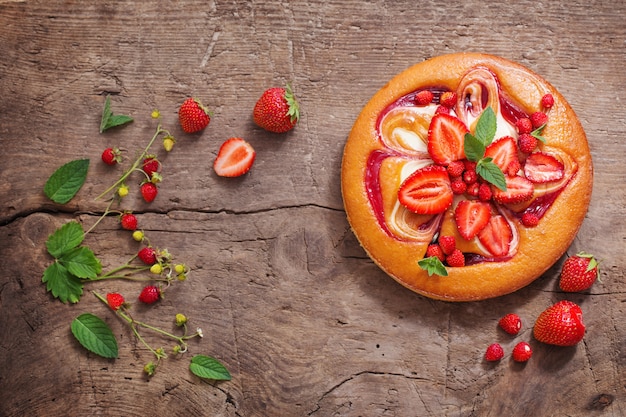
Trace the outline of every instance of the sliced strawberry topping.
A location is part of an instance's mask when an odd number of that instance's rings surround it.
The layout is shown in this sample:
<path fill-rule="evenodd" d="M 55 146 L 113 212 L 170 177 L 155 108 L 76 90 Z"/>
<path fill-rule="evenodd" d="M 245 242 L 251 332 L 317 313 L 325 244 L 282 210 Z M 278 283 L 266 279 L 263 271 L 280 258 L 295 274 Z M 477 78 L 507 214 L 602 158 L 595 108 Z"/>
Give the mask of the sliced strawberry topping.
<path fill-rule="evenodd" d="M 432 119 L 429 127 L 428 136 L 428 151 L 432 159 L 438 164 L 443 165 L 447 165 L 451 162 L 465 158 L 464 149 L 464 137 L 468 130 L 464 123 L 454 116 L 447 114 L 437 114 Z"/>
<path fill-rule="evenodd" d="M 506 174 L 512 163 L 515 164 L 515 162 L 519 163 L 517 146 L 515 140 L 509 136 L 505 136 L 487 146 L 484 157 L 492 157 L 494 163 Z"/>
<path fill-rule="evenodd" d="M 493 195 L 493 199 L 497 202 L 503 204 L 515 204 L 531 199 L 535 190 L 532 182 L 525 178 L 520 176 L 509 177 L 505 177 L 506 183 L 506 191 L 501 190 L 496 187 L 492 187 Z"/>
<path fill-rule="evenodd" d="M 487 203 L 476 200 L 464 200 L 459 202 L 455 210 L 455 219 L 459 232 L 464 239 L 469 240 L 474 238 L 488 223 L 491 217 L 491 209 L 489 204 Z"/>
<path fill-rule="evenodd" d="M 524 168 L 524 173 L 527 179 L 535 183 L 543 183 L 562 179 L 564 174 L 564 167 L 562 163 L 552 156 L 548 154 L 537 152 L 528 156 Z"/>
<path fill-rule="evenodd" d="M 216 159 L 214 163 L 214 170 L 218 175 L 228 177 L 234 177 L 242 175 L 249 171 L 255 159 L 256 154 L 251 145 L 241 138 L 230 138 L 223 143 L 220 148 Z"/>
<path fill-rule="evenodd" d="M 506 219 L 501 215 L 493 215 L 490 219 L 487 225 L 478 234 L 478 239 L 489 252 L 495 256 L 504 256 L 508 254 L 512 237 L 512 231 Z"/>
<path fill-rule="evenodd" d="M 445 168 L 437 165 L 431 165 L 424 168 L 417 170 L 404 180 L 398 191 L 398 198 L 401 204 L 411 211 L 418 214 L 436 214 L 444 212 L 452 204 L 453 196 L 449 177 Z"/>

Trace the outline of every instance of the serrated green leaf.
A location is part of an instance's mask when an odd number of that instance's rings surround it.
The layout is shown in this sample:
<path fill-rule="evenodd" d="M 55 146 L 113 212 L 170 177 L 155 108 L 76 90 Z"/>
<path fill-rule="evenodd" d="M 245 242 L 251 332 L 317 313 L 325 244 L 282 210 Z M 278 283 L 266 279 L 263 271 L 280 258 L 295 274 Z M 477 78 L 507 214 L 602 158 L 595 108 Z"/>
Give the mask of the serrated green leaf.
<path fill-rule="evenodd" d="M 51 292 L 53 296 L 63 302 L 78 303 L 83 292 L 83 285 L 79 278 L 69 273 L 69 271 L 62 265 L 57 262 L 54 262 L 44 271 L 42 280 L 46 285 L 47 290 Z"/>
<path fill-rule="evenodd" d="M 84 183 L 87 175 L 90 159 L 80 159 L 68 162 L 56 170 L 47 181 L 44 187 L 44 192 L 48 198 L 57 203 L 64 204 L 70 201 L 80 189 Z"/>
<path fill-rule="evenodd" d="M 79 278 L 84 278 L 95 279 L 102 269 L 100 261 L 96 257 L 92 250 L 86 247 L 82 246 L 73 249 L 63 254 L 58 260 L 69 272 Z"/>
<path fill-rule="evenodd" d="M 475 136 L 484 146 L 488 146 L 494 139 L 497 128 L 497 122 L 495 113 L 491 107 L 487 107 L 482 113 L 477 122 L 475 132 Z"/>
<path fill-rule="evenodd" d="M 475 162 L 479 161 L 483 156 L 486 150 L 486 148 L 480 140 L 474 136 L 467 132 L 464 137 L 464 151 L 466 156 L 468 160 Z"/>
<path fill-rule="evenodd" d="M 104 132 L 110 128 L 122 125 L 133 121 L 132 117 L 124 115 L 115 115 L 111 110 L 110 96 L 105 97 L 105 102 L 101 120 L 100 129 L 100 133 Z"/>
<path fill-rule="evenodd" d="M 477 164 L 476 169 L 477 174 L 481 176 L 485 180 L 490 183 L 494 185 L 501 190 L 504 191 L 507 189 L 505 177 L 503 173 L 499 167 L 495 163 L 491 162 L 490 158 L 480 160 Z"/>
<path fill-rule="evenodd" d="M 440 259 L 435 256 L 431 257 L 425 258 L 418 261 L 420 268 L 427 271 L 429 276 L 431 276 L 434 274 L 442 276 L 448 276 L 447 270 L 443 264 Z"/>
<path fill-rule="evenodd" d="M 98 317 L 90 313 L 84 313 L 73 320 L 71 324 L 71 331 L 80 344 L 88 350 L 96 354 L 105 358 L 117 358 L 118 354 L 118 347 L 116 339 L 113 333 L 107 324 Z"/>
<path fill-rule="evenodd" d="M 80 245 L 84 238 L 84 232 L 82 227 L 76 220 L 65 224 L 59 228 L 50 236 L 46 242 L 46 244 L 48 251 L 53 257 L 57 258 L 68 251 Z"/>
<path fill-rule="evenodd" d="M 191 359 L 190 368 L 191 372 L 198 377 L 215 380 L 230 380 L 231 376 L 227 369 L 216 359 L 205 355 L 204 355 L 196 355 Z"/>
<path fill-rule="evenodd" d="M 531 132 L 531 136 L 532 136 L 539 140 L 545 144 L 546 142 L 545 136 L 544 138 L 542 135 L 543 129 L 545 128 L 546 124 L 544 124 L 533 131 Z"/>

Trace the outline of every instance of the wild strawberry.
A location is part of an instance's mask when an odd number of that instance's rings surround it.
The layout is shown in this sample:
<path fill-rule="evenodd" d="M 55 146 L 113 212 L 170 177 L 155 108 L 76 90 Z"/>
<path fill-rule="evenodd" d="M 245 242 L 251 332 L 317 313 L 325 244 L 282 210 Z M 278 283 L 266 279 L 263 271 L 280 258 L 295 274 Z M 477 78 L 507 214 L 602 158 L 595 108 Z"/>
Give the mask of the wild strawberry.
<path fill-rule="evenodd" d="M 434 115 L 435 114 L 447 114 L 449 115 L 451 111 L 450 108 L 440 105 L 435 109 Z"/>
<path fill-rule="evenodd" d="M 517 120 L 515 124 L 519 134 L 527 134 L 531 133 L 533 129 L 533 125 L 530 119 L 525 117 Z"/>
<path fill-rule="evenodd" d="M 267 89 L 261 96 L 255 105 L 253 112 L 253 121 L 260 127 L 271 132 L 278 133 L 284 133 L 294 128 L 300 118 L 299 105 L 289 85 L 285 88 L 275 87 Z"/>
<path fill-rule="evenodd" d="M 485 360 L 492 362 L 498 361 L 502 359 L 504 355 L 504 353 L 503 349 L 499 343 L 494 343 L 490 345 L 489 345 L 485 353 Z"/>
<path fill-rule="evenodd" d="M 517 146 L 514 139 L 509 136 L 505 136 L 492 143 L 486 148 L 484 156 L 492 158 L 492 162 L 498 166 L 501 170 L 506 173 L 510 164 L 515 161 L 519 161 L 517 156 L 518 152 Z"/>
<path fill-rule="evenodd" d="M 491 200 L 492 196 L 492 191 L 490 186 L 486 183 L 483 183 L 479 185 L 478 196 L 479 200 L 487 202 L 487 201 Z"/>
<path fill-rule="evenodd" d="M 255 159 L 256 153 L 250 144 L 241 138 L 228 138 L 221 146 L 214 164 L 214 170 L 219 176 L 230 177 L 236 177 L 247 173 L 250 169 Z"/>
<path fill-rule="evenodd" d="M 551 108 L 554 104 L 554 98 L 550 93 L 546 94 L 542 97 L 541 102 L 542 107 L 546 108 L 547 109 Z"/>
<path fill-rule="evenodd" d="M 436 214 L 444 212 L 452 203 L 453 195 L 448 174 L 443 166 L 435 165 L 431 165 L 424 168 L 418 169 L 405 179 L 398 190 L 398 198 L 399 202 L 412 212 L 419 214 Z"/>
<path fill-rule="evenodd" d="M 157 256 L 156 252 L 153 248 L 149 247 L 143 247 L 138 253 L 138 257 L 144 264 L 149 265 L 153 265 L 158 262 L 157 261 Z"/>
<path fill-rule="evenodd" d="M 543 112 L 538 111 L 532 114 L 531 113 L 530 119 L 532 123 L 534 129 L 536 129 L 544 125 L 548 122 L 548 116 Z"/>
<path fill-rule="evenodd" d="M 149 156 L 143 160 L 143 162 L 142 169 L 150 179 L 152 177 L 153 173 L 159 172 L 161 167 L 161 164 L 155 156 Z"/>
<path fill-rule="evenodd" d="M 559 284 L 562 290 L 568 292 L 575 292 L 587 290 L 591 287 L 598 277 L 599 273 L 598 263 L 594 256 L 585 252 L 581 252 L 576 255 L 570 257 L 565 260 L 561 272 Z"/>
<path fill-rule="evenodd" d="M 446 263 L 451 267 L 461 267 L 465 266 L 465 259 L 463 253 L 458 249 L 454 249 L 451 254 L 446 257 Z"/>
<path fill-rule="evenodd" d="M 509 313 L 504 316 L 500 319 L 498 323 L 501 328 L 507 333 L 513 335 L 517 335 L 522 327 L 521 319 L 518 315 L 513 313 Z"/>
<path fill-rule="evenodd" d="M 466 191 L 468 187 L 468 185 L 463 181 L 462 177 L 456 177 L 452 179 L 451 180 L 451 184 L 450 184 L 453 194 L 458 195 L 464 194 Z"/>
<path fill-rule="evenodd" d="M 477 163 L 473 161 L 467 160 L 469 159 L 465 159 L 463 160 L 464 166 L 466 171 L 474 171 L 475 173 L 476 169 Z"/>
<path fill-rule="evenodd" d="M 107 293 L 106 296 L 107 302 L 110 308 L 116 311 L 117 310 L 124 304 L 125 304 L 125 300 L 123 296 L 121 294 L 117 293 Z"/>
<path fill-rule="evenodd" d="M 511 228 L 503 215 L 493 215 L 487 224 L 478 234 L 478 238 L 481 244 L 495 257 L 508 255 L 513 235 Z"/>
<path fill-rule="evenodd" d="M 492 187 L 493 199 L 499 203 L 504 204 L 514 204 L 529 200 L 533 195 L 534 191 L 534 187 L 532 182 L 525 178 L 520 176 L 512 176 L 514 177 L 505 176 L 506 186 L 506 190 L 504 191 L 496 187 Z"/>
<path fill-rule="evenodd" d="M 488 223 L 491 217 L 491 209 L 488 203 L 482 202 L 475 200 L 463 200 L 458 203 L 454 215 L 458 230 L 462 237 L 467 240 L 473 239 Z"/>
<path fill-rule="evenodd" d="M 478 179 L 478 176 L 475 170 L 465 170 L 462 176 L 464 182 L 469 185 L 476 183 Z"/>
<path fill-rule="evenodd" d="M 540 219 L 539 218 L 536 213 L 530 212 L 526 212 L 522 214 L 521 220 L 522 224 L 526 227 L 536 227 L 538 224 Z"/>
<path fill-rule="evenodd" d="M 532 350 L 529 344 L 523 341 L 516 344 L 512 352 L 512 357 L 514 361 L 519 362 L 526 362 L 531 358 L 532 354 Z"/>
<path fill-rule="evenodd" d="M 479 193 L 479 190 L 480 184 L 477 182 L 474 183 L 469 185 L 467 185 L 467 194 L 474 197 L 477 197 Z"/>
<path fill-rule="evenodd" d="M 198 132 L 206 128 L 210 122 L 210 112 L 202 104 L 198 99 L 191 98 L 187 98 L 183 103 L 179 109 L 179 121 L 182 129 L 187 133 L 193 133 Z"/>
<path fill-rule="evenodd" d="M 442 250 L 445 255 L 450 255 L 456 248 L 456 242 L 454 237 L 452 236 L 440 236 L 438 240 L 438 242 Z"/>
<path fill-rule="evenodd" d="M 138 298 L 142 302 L 146 304 L 152 304 L 156 302 L 162 298 L 162 292 L 160 288 L 154 285 L 149 285 L 144 287 L 140 294 Z"/>
<path fill-rule="evenodd" d="M 121 162 L 121 154 L 119 149 L 115 148 L 108 148 L 103 151 L 103 152 L 101 156 L 103 162 L 107 164 L 108 165 L 115 165 L 120 162 Z"/>
<path fill-rule="evenodd" d="M 541 313 L 537 319 L 533 331 L 534 337 L 539 341 L 545 343 L 560 346 L 572 346 L 581 341 L 585 333 L 585 326 L 583 322 L 582 311 L 578 305 L 568 300 L 562 300 L 551 306 Z"/>
<path fill-rule="evenodd" d="M 521 164 L 518 158 L 514 158 L 509 164 L 507 168 L 504 172 L 504 174 L 505 174 L 512 177 L 517 175 L 520 172 L 521 168 Z"/>
<path fill-rule="evenodd" d="M 464 137 L 468 130 L 464 123 L 454 116 L 445 114 L 438 114 L 433 117 L 429 126 L 427 147 L 428 152 L 435 163 L 442 165 L 447 165 L 453 161 L 460 160 L 465 158 L 464 149 Z"/>
<path fill-rule="evenodd" d="M 528 133 L 522 133 L 518 138 L 518 144 L 520 151 L 527 154 L 530 153 L 537 147 L 538 139 Z"/>
<path fill-rule="evenodd" d="M 458 161 L 453 161 L 448 164 L 447 169 L 450 178 L 460 177 L 465 169 L 465 164 L 460 160 L 456 160 Z"/>
<path fill-rule="evenodd" d="M 156 185 L 151 182 L 147 182 L 142 184 L 140 189 L 142 196 L 145 201 L 149 203 L 153 201 L 156 197 L 158 193 L 158 189 Z"/>
<path fill-rule="evenodd" d="M 415 96 L 415 103 L 418 105 L 426 105 L 432 102 L 434 95 L 431 91 L 427 90 L 423 90 L 418 92 Z"/>
<path fill-rule="evenodd" d="M 442 263 L 445 259 L 445 254 L 444 254 L 440 245 L 436 244 L 430 244 L 427 248 L 426 255 L 427 259 L 429 257 L 437 257 Z"/>
<path fill-rule="evenodd" d="M 137 229 L 138 222 L 136 217 L 134 214 L 130 213 L 123 213 L 120 218 L 120 222 L 123 229 L 133 231 Z"/>
<path fill-rule="evenodd" d="M 456 105 L 457 99 L 457 95 L 455 92 L 447 91 L 443 93 L 442 93 L 439 100 L 439 103 L 447 108 L 452 108 Z"/>
<path fill-rule="evenodd" d="M 553 156 L 542 152 L 536 152 L 529 155 L 524 166 L 524 173 L 525 177 L 534 183 L 542 183 L 559 180 L 564 177 L 564 165 Z"/>

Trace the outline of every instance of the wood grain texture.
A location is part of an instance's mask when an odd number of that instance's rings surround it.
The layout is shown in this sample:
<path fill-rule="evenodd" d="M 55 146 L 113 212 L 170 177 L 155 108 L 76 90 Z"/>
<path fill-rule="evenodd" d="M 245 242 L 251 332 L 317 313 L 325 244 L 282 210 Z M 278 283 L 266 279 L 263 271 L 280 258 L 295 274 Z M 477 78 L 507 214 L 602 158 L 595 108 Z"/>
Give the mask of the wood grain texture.
<path fill-rule="evenodd" d="M 626 90 L 624 4 L 619 2 L 488 2 L 394 1 L 212 1 L 42 1 L 0 2 L 0 213 L 0 416 L 85 416 L 199 416 L 502 416 L 621 416 L 626 414 L 625 298 L 626 221 L 625 158 L 626 114 L 622 94 Z M 533 284 L 513 294 L 485 302 L 454 304 L 429 300 L 399 286 L 368 259 L 349 229 L 341 201 L 339 174 L 344 141 L 360 109 L 387 80 L 414 63 L 438 54 L 469 50 L 486 52 L 522 63 L 546 78 L 569 100 L 587 132 L 596 171 L 590 213 L 569 252 L 592 251 L 601 259 L 601 279 L 585 294 L 562 294 L 557 283 L 561 260 Z M 156 201 L 147 205 L 132 193 L 123 208 L 134 210 L 153 243 L 166 247 L 193 268 L 188 281 L 174 285 L 154 311 L 140 311 L 152 322 L 170 328 L 174 314 L 184 311 L 206 336 L 189 350 L 217 357 L 232 371 L 232 382 L 203 383 L 187 370 L 187 359 L 168 358 L 149 382 L 141 369 L 152 356 L 88 291 L 138 293 L 138 284 L 119 281 L 89 284 L 80 303 L 66 306 L 48 295 L 40 277 L 50 261 L 44 241 L 60 224 L 73 219 L 91 226 L 105 207 L 95 199 L 118 175 L 98 161 L 103 148 L 117 144 L 132 152 L 145 145 L 154 132 L 151 109 L 160 108 L 164 123 L 179 141 L 163 161 L 164 181 Z M 540 344 L 532 338 L 532 322 L 544 308 L 562 298 L 581 303 L 589 329 L 581 345 L 563 349 Z M 294 131 L 282 137 L 263 132 L 251 122 L 251 109 L 265 87 L 291 82 L 302 105 L 302 119 Z M 87 310 L 106 318 L 120 342 L 120 358 L 106 361 L 85 352 L 72 337 L 69 326 L 74 317 Z M 77 197 L 63 207 L 52 203 L 41 192 L 46 179 L 61 163 L 78 158 L 91 158 L 89 177 Z M 244 136 L 257 150 L 257 160 L 250 174 L 230 181 L 216 177 L 210 168 L 221 142 L 231 136 Z M 107 268 L 124 262 L 139 246 L 120 231 L 114 217 L 107 217 L 86 240 Z M 177 106 L 189 95 L 197 96 L 214 111 L 210 127 L 200 135 L 184 135 L 177 124 Z M 130 126 L 98 134 L 104 95 L 111 94 L 115 112 L 131 114 L 136 120 Z M 498 318 L 511 311 L 521 315 L 525 326 L 515 339 L 496 329 Z M 530 342 L 535 354 L 525 366 L 510 361 L 510 351 L 522 339 Z M 485 347 L 498 340 L 508 355 L 494 366 L 482 360 Z"/>

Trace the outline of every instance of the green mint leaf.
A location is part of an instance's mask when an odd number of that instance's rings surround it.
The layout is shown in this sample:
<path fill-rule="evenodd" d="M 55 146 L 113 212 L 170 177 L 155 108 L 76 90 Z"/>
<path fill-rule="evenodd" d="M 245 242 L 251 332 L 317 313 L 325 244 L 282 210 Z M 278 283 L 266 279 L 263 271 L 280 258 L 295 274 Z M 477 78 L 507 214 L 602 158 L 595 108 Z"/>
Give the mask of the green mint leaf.
<path fill-rule="evenodd" d="M 116 339 L 113 333 L 107 324 L 100 318 L 90 313 L 84 313 L 74 319 L 71 324 L 71 331 L 80 344 L 88 350 L 104 358 L 117 358 L 118 354 L 118 347 Z"/>
<path fill-rule="evenodd" d="M 69 302 L 74 303 L 78 302 L 83 292 L 83 285 L 79 278 L 73 275 L 62 265 L 57 262 L 55 262 L 48 267 L 43 273 L 42 282 L 46 283 L 47 290 L 51 292 L 54 297 L 59 299 L 63 303 Z"/>
<path fill-rule="evenodd" d="M 533 131 L 531 132 L 531 136 L 532 136 L 539 140 L 545 144 L 546 142 L 545 136 L 544 138 L 542 135 L 543 129 L 545 128 L 546 124 L 544 124 Z"/>
<path fill-rule="evenodd" d="M 76 220 L 65 224 L 59 228 L 50 236 L 46 242 L 46 244 L 48 251 L 53 257 L 58 258 L 63 254 L 79 246 L 82 242 L 84 238 L 84 232 L 81 225 Z"/>
<path fill-rule="evenodd" d="M 83 246 L 81 247 L 75 248 L 63 254 L 58 260 L 71 274 L 79 278 L 84 278 L 95 279 L 102 269 L 102 266 L 100 262 L 89 248 Z"/>
<path fill-rule="evenodd" d="M 448 274 L 446 269 L 442 262 L 435 256 L 424 258 L 417 262 L 420 268 L 427 271 L 429 276 L 436 274 L 442 276 L 447 276 Z"/>
<path fill-rule="evenodd" d="M 227 369 L 216 359 L 205 355 L 204 355 L 196 355 L 191 359 L 190 370 L 193 374 L 201 378 L 216 380 L 231 380 L 231 376 Z"/>
<path fill-rule="evenodd" d="M 124 115 L 115 115 L 111 110 L 110 96 L 106 96 L 100 127 L 100 133 L 102 133 L 110 128 L 122 125 L 133 121 L 132 117 Z"/>
<path fill-rule="evenodd" d="M 495 136 L 497 128 L 497 122 L 495 113 L 491 107 L 487 107 L 482 113 L 477 122 L 475 132 L 475 136 L 484 146 L 488 146 L 493 140 Z"/>
<path fill-rule="evenodd" d="M 484 144 L 477 138 L 469 133 L 466 133 L 464 137 L 464 151 L 467 159 L 474 162 L 478 162 L 483 156 L 485 152 L 486 148 Z"/>
<path fill-rule="evenodd" d="M 494 185 L 502 191 L 506 191 L 506 181 L 503 173 L 497 165 L 491 161 L 491 158 L 481 159 L 477 164 L 476 169 L 477 174 L 485 180 L 490 183 Z"/>
<path fill-rule="evenodd" d="M 70 161 L 59 168 L 53 173 L 47 181 L 44 187 L 44 192 L 48 198 L 57 203 L 64 204 L 70 201 L 80 189 L 84 183 L 86 178 L 89 165 L 89 159 L 81 159 Z"/>

